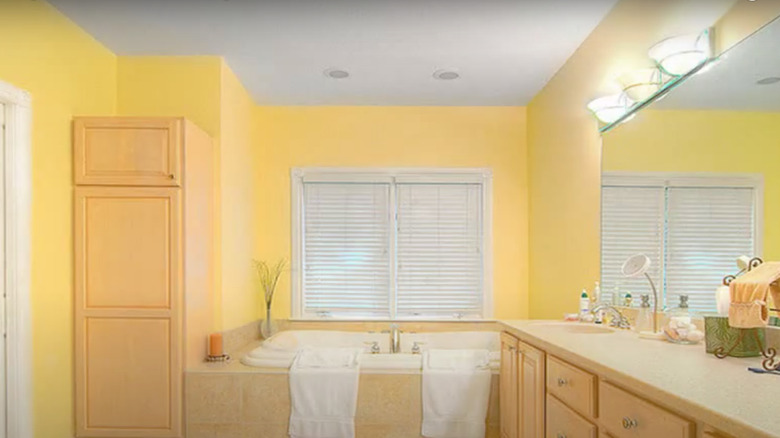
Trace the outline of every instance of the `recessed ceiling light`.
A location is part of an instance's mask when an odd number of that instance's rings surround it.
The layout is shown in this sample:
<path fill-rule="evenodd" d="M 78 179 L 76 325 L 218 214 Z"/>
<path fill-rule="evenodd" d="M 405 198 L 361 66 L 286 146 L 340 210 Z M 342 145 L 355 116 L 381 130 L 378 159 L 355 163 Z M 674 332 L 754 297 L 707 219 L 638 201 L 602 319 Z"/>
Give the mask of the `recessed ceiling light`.
<path fill-rule="evenodd" d="M 324 69 L 324 74 L 328 77 L 334 79 L 344 79 L 349 77 L 350 73 L 344 70 L 333 68 L 329 68 L 325 70 Z"/>
<path fill-rule="evenodd" d="M 460 78 L 460 74 L 455 71 L 451 70 L 438 70 L 432 75 L 435 79 L 448 81 L 453 80 Z"/>
<path fill-rule="evenodd" d="M 780 77 L 767 77 L 762 79 L 761 79 L 756 82 L 759 85 L 768 85 L 775 84 L 779 82 L 780 82 Z"/>

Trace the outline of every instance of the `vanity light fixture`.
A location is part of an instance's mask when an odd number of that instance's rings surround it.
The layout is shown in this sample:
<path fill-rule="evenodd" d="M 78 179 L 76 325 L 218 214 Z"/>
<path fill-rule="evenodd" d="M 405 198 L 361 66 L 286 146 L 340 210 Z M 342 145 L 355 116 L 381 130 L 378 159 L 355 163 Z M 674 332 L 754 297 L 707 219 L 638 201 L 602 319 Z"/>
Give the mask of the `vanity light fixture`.
<path fill-rule="evenodd" d="M 655 95 L 661 88 L 664 82 L 663 74 L 659 68 L 655 67 L 651 68 L 645 68 L 627 72 L 619 76 L 618 80 L 627 96 L 631 98 L 634 102 L 641 102 Z"/>
<path fill-rule="evenodd" d="M 595 99 L 587 105 L 588 109 L 601 121 L 608 124 L 613 123 L 625 115 L 635 102 L 624 93 L 619 93 Z"/>
<path fill-rule="evenodd" d="M 682 76 L 690 72 L 709 60 L 712 54 L 711 47 L 711 39 L 709 30 L 706 30 L 699 34 L 685 35 L 668 38 L 656 44 L 649 50 L 648 54 L 664 72 L 672 76 Z"/>

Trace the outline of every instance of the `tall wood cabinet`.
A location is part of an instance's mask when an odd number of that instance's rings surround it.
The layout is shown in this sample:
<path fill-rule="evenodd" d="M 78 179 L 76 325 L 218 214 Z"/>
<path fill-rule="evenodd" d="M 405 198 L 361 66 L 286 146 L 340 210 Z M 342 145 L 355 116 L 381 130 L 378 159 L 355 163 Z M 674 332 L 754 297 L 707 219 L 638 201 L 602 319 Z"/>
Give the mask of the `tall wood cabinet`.
<path fill-rule="evenodd" d="M 179 118 L 78 118 L 74 120 L 75 238 L 75 338 L 76 430 L 79 437 L 183 437 L 183 371 L 187 365 L 202 361 L 206 354 L 206 338 L 212 328 L 214 217 L 214 153 L 211 139 L 194 124 Z"/>
<path fill-rule="evenodd" d="M 543 438 L 545 434 L 545 353 L 540 350 L 529 345 L 506 333 L 502 333 L 501 338 L 502 350 L 501 354 L 500 385 L 500 423 L 501 438 Z"/>

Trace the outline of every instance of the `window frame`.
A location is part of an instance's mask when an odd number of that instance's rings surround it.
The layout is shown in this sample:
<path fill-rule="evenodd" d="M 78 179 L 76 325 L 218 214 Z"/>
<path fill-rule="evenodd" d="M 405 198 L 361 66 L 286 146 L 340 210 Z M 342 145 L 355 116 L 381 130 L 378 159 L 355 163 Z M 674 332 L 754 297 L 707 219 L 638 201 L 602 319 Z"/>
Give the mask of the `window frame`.
<path fill-rule="evenodd" d="M 296 167 L 291 169 L 291 238 L 292 248 L 291 271 L 291 320 L 333 320 L 352 321 L 357 320 L 388 321 L 480 321 L 491 320 L 493 316 L 493 223 L 492 170 L 488 168 L 399 168 L 347 167 Z M 320 316 L 304 313 L 303 304 L 303 232 L 304 182 L 377 183 L 390 183 L 390 205 L 392 242 L 389 252 L 391 259 L 391 287 L 388 292 L 391 303 L 390 318 L 374 318 L 367 316 Z M 427 183 L 480 184 L 482 191 L 482 241 L 483 267 L 482 314 L 481 318 L 469 318 L 439 317 L 428 315 L 417 317 L 397 317 L 395 313 L 396 275 L 395 268 L 396 262 L 395 226 L 397 222 L 396 183 Z"/>
<path fill-rule="evenodd" d="M 764 233 L 764 174 L 752 173 L 684 172 L 651 172 L 629 171 L 603 171 L 601 181 L 601 201 L 603 206 L 603 190 L 604 186 L 619 187 L 656 187 L 660 189 L 677 188 L 704 188 L 711 187 L 734 188 L 749 188 L 753 190 L 754 239 L 753 246 L 754 253 L 748 255 L 763 257 Z M 666 284 L 661 284 L 661 299 L 658 305 L 667 305 Z M 664 279 L 666 275 L 666 256 L 662 261 L 661 274 Z M 600 260 L 603 254 L 603 244 L 600 238 Z M 600 231 L 603 236 L 603 222 L 600 227 Z M 663 232 L 667 232 L 665 226 Z M 730 274 L 724 272 L 724 276 Z"/>

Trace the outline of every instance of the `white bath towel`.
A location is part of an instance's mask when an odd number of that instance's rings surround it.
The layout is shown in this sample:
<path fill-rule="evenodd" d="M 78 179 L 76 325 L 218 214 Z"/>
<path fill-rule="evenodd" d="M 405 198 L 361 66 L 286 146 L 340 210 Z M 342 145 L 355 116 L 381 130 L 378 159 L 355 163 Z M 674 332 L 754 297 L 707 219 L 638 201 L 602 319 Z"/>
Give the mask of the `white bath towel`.
<path fill-rule="evenodd" d="M 359 358 L 360 349 L 348 349 L 340 348 L 330 349 L 320 348 L 316 349 L 306 348 L 299 351 L 290 369 L 289 377 L 291 400 L 291 412 L 289 430 L 290 438 L 354 438 L 354 418 L 356 413 L 359 377 Z"/>
<path fill-rule="evenodd" d="M 491 383 L 491 372 L 488 366 L 490 353 L 486 350 L 460 350 L 457 354 L 450 350 L 428 350 L 423 361 L 423 418 L 422 435 L 429 438 L 484 438 Z"/>
<path fill-rule="evenodd" d="M 442 349 L 438 350 L 429 350 L 425 356 L 426 363 L 430 369 L 443 370 L 447 369 L 451 370 L 483 368 L 488 367 L 490 360 L 490 351 L 478 349 L 472 350 L 460 349 L 458 350 L 450 349 Z"/>

